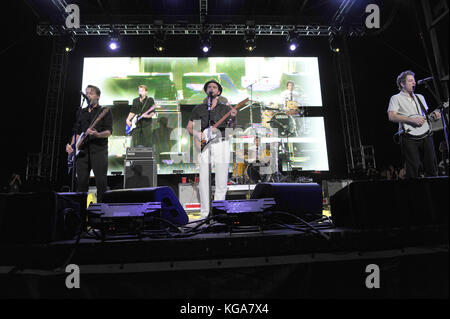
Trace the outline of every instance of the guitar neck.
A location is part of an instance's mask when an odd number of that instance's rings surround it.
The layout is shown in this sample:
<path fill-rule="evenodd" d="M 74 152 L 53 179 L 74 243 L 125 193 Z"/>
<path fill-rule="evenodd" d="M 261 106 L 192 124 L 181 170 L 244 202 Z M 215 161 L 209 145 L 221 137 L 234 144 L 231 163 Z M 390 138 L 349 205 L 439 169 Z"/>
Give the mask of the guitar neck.
<path fill-rule="evenodd" d="M 214 124 L 213 128 L 216 128 L 221 124 L 230 116 L 231 112 L 231 110 L 218 121 Z M 246 98 L 246 99 L 242 101 L 232 108 L 236 110 L 246 104 L 249 100 L 249 98 Z"/>
<path fill-rule="evenodd" d="M 106 114 L 109 110 L 108 108 L 105 108 L 102 112 L 89 127 L 89 129 L 90 129 L 94 128 L 97 124 Z"/>
<path fill-rule="evenodd" d="M 105 108 L 102 112 L 89 127 L 88 129 L 93 129 L 97 124 L 106 114 L 109 110 L 109 108 Z M 80 144 L 89 136 L 85 134 L 79 139 L 78 145 L 82 145 Z"/>
<path fill-rule="evenodd" d="M 146 111 L 139 116 L 138 115 L 138 120 L 139 120 L 144 116 L 142 115 L 147 115 L 153 112 L 155 112 L 155 110 L 156 106 L 154 104 L 150 109 Z"/>

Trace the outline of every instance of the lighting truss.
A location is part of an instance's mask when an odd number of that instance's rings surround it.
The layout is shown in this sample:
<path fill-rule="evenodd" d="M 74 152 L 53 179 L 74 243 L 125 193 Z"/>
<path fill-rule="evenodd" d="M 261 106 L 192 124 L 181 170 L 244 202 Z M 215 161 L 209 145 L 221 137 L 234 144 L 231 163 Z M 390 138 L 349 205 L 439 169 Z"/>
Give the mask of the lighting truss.
<path fill-rule="evenodd" d="M 69 34 L 79 36 L 96 36 L 109 35 L 112 30 L 117 30 L 121 35 L 126 36 L 154 35 L 158 31 L 164 30 L 166 35 L 200 35 L 205 27 L 209 30 L 211 36 L 230 36 L 243 35 L 250 27 L 244 24 L 211 24 L 207 25 L 197 24 L 189 24 L 185 25 L 179 24 L 166 24 L 162 26 L 154 24 L 98 24 L 82 25 L 78 28 L 67 28 L 63 25 L 55 25 L 37 24 L 37 34 L 43 36 L 56 36 Z M 290 31 L 295 30 L 297 35 L 307 37 L 311 36 L 315 37 L 322 36 L 327 37 L 334 33 L 346 34 L 348 36 L 360 36 L 364 35 L 365 31 L 364 27 L 359 25 L 349 26 L 309 25 L 256 25 L 251 27 L 255 32 L 256 36 L 288 36 Z"/>

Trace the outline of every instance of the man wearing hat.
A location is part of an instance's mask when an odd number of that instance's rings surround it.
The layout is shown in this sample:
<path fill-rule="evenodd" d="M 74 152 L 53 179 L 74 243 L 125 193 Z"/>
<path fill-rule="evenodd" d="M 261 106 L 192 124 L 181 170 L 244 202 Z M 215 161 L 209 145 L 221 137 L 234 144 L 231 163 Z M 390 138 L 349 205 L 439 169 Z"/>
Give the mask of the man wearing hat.
<path fill-rule="evenodd" d="M 232 108 L 225 98 L 221 97 L 222 91 L 222 87 L 216 80 L 211 80 L 205 83 L 204 88 L 207 97 L 201 105 L 197 105 L 193 110 L 187 126 L 187 130 L 196 140 L 200 141 L 206 137 L 203 131 L 210 126 L 211 123 L 216 123 L 229 112 L 231 111 L 231 115 L 216 128 L 220 131 L 219 137 L 211 141 L 198 156 L 200 178 L 199 183 L 199 190 L 201 205 L 201 218 L 206 218 L 209 214 L 210 195 L 209 194 L 209 158 L 211 158 L 211 168 L 215 166 L 215 191 L 214 200 L 225 200 L 225 196 L 227 191 L 228 173 L 230 158 L 230 145 L 228 140 L 225 135 L 225 129 L 228 127 L 235 127 L 237 111 Z M 209 112 L 209 104 L 212 108 Z M 210 123 L 207 122 L 210 118 Z"/>

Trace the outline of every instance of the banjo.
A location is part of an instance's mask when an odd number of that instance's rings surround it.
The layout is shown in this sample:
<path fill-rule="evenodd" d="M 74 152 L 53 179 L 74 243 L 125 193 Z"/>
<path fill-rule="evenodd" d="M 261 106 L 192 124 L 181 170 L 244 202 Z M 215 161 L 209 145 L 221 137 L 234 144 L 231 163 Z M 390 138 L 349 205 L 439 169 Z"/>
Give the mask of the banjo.
<path fill-rule="evenodd" d="M 426 121 L 420 126 L 415 126 L 405 123 L 403 123 L 403 128 L 404 132 L 414 137 L 421 137 L 432 131 L 432 127 L 434 123 L 435 123 L 440 119 L 437 119 L 435 114 L 433 111 L 433 113 L 425 115 Z M 423 115 L 415 114 L 408 116 L 411 118 L 425 117 Z M 443 108 L 447 108 L 449 104 L 449 102 L 448 101 L 443 104 Z"/>

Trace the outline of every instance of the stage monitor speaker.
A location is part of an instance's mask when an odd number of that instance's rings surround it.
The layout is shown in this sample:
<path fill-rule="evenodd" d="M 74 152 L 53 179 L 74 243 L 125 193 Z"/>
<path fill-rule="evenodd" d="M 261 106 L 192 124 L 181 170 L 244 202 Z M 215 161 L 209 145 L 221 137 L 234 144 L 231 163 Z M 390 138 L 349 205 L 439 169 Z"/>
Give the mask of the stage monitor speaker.
<path fill-rule="evenodd" d="M 322 215 L 323 204 L 322 199 L 322 191 L 320 185 L 313 183 L 258 183 L 252 193 L 251 199 L 268 198 L 275 198 L 276 205 L 272 210 L 287 212 L 303 218 L 310 216 L 314 219 L 318 216 Z"/>
<path fill-rule="evenodd" d="M 135 160 L 127 160 L 127 158 L 124 162 L 125 171 L 124 172 L 124 188 L 134 188 L 153 187 L 157 187 L 157 165 L 155 159 Z"/>
<path fill-rule="evenodd" d="M 82 215 L 86 216 L 86 205 L 87 193 L 72 193 L 36 192 L 33 193 L 0 194 L 0 242 L 5 243 L 28 244 L 42 244 L 60 240 L 72 239 L 80 231 L 83 226 Z"/>
<path fill-rule="evenodd" d="M 395 227 L 440 224 L 448 224 L 449 201 L 448 196 L 449 192 L 448 177 L 442 178 L 437 177 L 409 180 L 359 181 L 355 181 L 336 193 L 330 200 L 332 220 L 337 227 L 347 227 L 361 229 L 370 229 L 386 227 Z"/>
<path fill-rule="evenodd" d="M 272 209 L 276 204 L 274 198 L 262 198 L 260 199 L 222 200 L 216 200 L 212 202 L 212 215 L 216 221 L 231 225 L 261 225 L 264 221 L 261 215 L 265 212 Z"/>
<path fill-rule="evenodd" d="M 188 220 L 188 216 L 171 188 L 167 186 L 161 186 L 161 187 L 129 189 L 123 190 L 113 190 L 105 192 L 103 196 L 103 203 L 136 203 L 157 202 L 161 202 L 161 217 L 174 223 L 181 226 L 187 224 Z"/>

